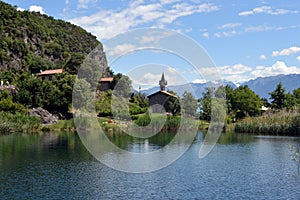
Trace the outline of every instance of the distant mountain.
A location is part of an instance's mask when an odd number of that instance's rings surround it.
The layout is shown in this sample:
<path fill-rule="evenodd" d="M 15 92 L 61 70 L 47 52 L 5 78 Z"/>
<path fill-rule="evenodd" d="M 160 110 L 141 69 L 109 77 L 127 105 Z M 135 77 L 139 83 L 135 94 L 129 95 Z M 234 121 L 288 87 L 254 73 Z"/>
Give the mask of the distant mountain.
<path fill-rule="evenodd" d="M 204 92 L 206 87 L 214 87 L 216 88 L 220 86 L 221 85 L 229 85 L 233 87 L 234 88 L 236 88 L 236 86 L 233 82 L 229 81 L 214 81 L 216 82 L 198 83 L 192 83 L 181 85 L 171 85 L 167 87 L 167 90 L 171 90 L 177 93 L 177 95 L 182 96 L 185 91 L 192 93 L 196 98 L 200 98 L 202 97 L 202 93 Z M 159 86 L 144 90 L 141 91 L 141 92 L 147 95 L 149 95 L 155 92 L 159 91 Z"/>
<path fill-rule="evenodd" d="M 283 86 L 286 90 L 286 92 L 291 92 L 295 89 L 300 88 L 300 74 L 291 74 L 287 75 L 281 75 L 259 78 L 242 83 L 241 85 L 248 85 L 250 89 L 251 89 L 262 98 L 266 98 L 269 99 L 269 93 L 275 90 L 276 86 L 281 82 Z M 173 85 L 167 87 L 167 89 L 176 92 L 181 97 L 184 91 L 191 92 L 197 98 L 201 98 L 204 91 L 206 87 L 217 87 L 221 85 L 230 85 L 233 89 L 238 88 L 233 82 L 229 81 L 215 81 L 217 82 L 199 83 L 193 83 L 173 86 Z M 159 90 L 159 86 L 144 90 L 140 91 L 147 95 L 151 94 Z"/>
<path fill-rule="evenodd" d="M 287 75 L 280 75 L 267 77 L 259 78 L 243 83 L 242 85 L 248 85 L 250 89 L 251 89 L 262 98 L 266 98 L 269 99 L 269 93 L 275 90 L 276 86 L 281 82 L 283 86 L 286 90 L 286 92 L 291 92 L 295 89 L 299 88 L 300 86 L 300 74 L 291 74 Z"/>

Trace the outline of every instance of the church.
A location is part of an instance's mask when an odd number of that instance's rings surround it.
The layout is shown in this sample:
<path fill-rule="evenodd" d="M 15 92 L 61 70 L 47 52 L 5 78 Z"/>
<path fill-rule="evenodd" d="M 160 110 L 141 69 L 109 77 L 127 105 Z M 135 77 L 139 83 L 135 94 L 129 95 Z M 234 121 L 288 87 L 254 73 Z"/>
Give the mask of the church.
<path fill-rule="evenodd" d="M 163 72 L 160 82 L 159 80 L 160 91 L 154 93 L 150 95 L 148 95 L 149 103 L 149 105 L 153 113 L 163 113 L 165 112 L 163 106 L 165 103 L 168 97 L 172 96 L 173 97 L 178 98 L 177 96 L 173 94 L 166 91 L 165 91 L 167 83 L 166 79 L 165 81 L 164 73 Z"/>

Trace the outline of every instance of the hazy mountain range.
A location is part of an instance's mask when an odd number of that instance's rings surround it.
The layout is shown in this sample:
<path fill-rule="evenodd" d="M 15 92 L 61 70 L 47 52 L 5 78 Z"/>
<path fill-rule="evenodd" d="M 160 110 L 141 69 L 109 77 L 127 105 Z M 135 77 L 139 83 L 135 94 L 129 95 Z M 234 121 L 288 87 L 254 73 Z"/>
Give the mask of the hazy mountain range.
<path fill-rule="evenodd" d="M 269 99 L 269 93 L 273 91 L 280 82 L 281 82 L 287 92 L 291 92 L 295 89 L 300 88 L 300 74 L 290 74 L 288 75 L 280 75 L 267 77 L 259 78 L 242 83 L 241 85 L 248 85 L 250 89 L 251 89 L 262 98 L 265 98 Z M 239 87 L 231 81 L 219 81 L 203 83 L 193 83 L 181 85 L 171 85 L 166 88 L 175 92 L 180 96 L 186 91 L 190 92 L 197 98 L 201 98 L 204 91 L 206 87 L 217 87 L 221 85 L 229 85 L 234 88 Z M 140 91 L 147 95 L 151 94 L 159 90 L 159 86 L 144 90 Z"/>

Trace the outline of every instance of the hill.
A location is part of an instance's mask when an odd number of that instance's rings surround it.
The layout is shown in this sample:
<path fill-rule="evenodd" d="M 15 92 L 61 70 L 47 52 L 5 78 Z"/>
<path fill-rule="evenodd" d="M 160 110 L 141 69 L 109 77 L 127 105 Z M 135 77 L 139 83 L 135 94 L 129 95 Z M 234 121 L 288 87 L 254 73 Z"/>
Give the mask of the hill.
<path fill-rule="evenodd" d="M 261 77 L 244 83 L 241 85 L 248 85 L 250 89 L 251 89 L 262 98 L 266 98 L 269 99 L 269 93 L 275 90 L 276 86 L 281 82 L 283 86 L 286 90 L 286 92 L 291 92 L 295 89 L 296 89 L 300 87 L 300 74 L 291 74 L 287 75 L 281 75 L 266 77 Z"/>
<path fill-rule="evenodd" d="M 295 89 L 300 88 L 300 74 L 291 74 L 287 75 L 281 75 L 259 78 L 245 82 L 240 85 L 248 85 L 251 90 L 252 90 L 262 98 L 266 98 L 269 99 L 269 93 L 275 90 L 276 86 L 281 82 L 283 86 L 286 90 L 286 92 L 291 92 Z M 175 92 L 180 96 L 186 91 L 191 92 L 197 98 L 201 98 L 204 91 L 206 87 L 218 87 L 218 85 L 230 85 L 233 89 L 238 88 L 233 82 L 224 80 L 226 81 L 217 81 L 213 83 L 212 82 L 204 83 L 192 83 L 181 85 L 171 85 L 166 88 Z M 159 90 L 158 86 L 146 90 L 142 90 L 142 93 L 145 93 L 147 95 L 151 94 Z"/>
<path fill-rule="evenodd" d="M 75 73 L 78 67 L 82 62 L 85 56 L 97 46 L 102 44 L 97 40 L 96 37 L 79 27 L 67 22 L 61 20 L 57 20 L 52 17 L 35 12 L 23 11 L 17 11 L 17 8 L 0 1 L 0 57 L 0 71 L 11 70 L 18 72 L 30 71 L 31 73 L 35 73 L 41 70 L 63 68 L 71 73 Z M 102 58 L 106 64 L 106 62 L 104 53 Z"/>
<path fill-rule="evenodd" d="M 176 92 L 177 95 L 182 96 L 182 94 L 186 91 L 192 93 L 196 98 L 200 98 L 202 97 L 202 93 L 204 92 L 206 87 L 214 87 L 216 88 L 221 85 L 229 85 L 233 87 L 234 88 L 236 88 L 236 86 L 233 82 L 223 80 L 225 81 L 219 81 L 203 83 L 192 83 L 181 85 L 171 85 L 167 87 L 167 90 L 171 90 L 175 92 Z M 147 95 L 149 95 L 159 90 L 159 88 L 158 86 L 146 90 L 142 90 L 141 92 Z"/>

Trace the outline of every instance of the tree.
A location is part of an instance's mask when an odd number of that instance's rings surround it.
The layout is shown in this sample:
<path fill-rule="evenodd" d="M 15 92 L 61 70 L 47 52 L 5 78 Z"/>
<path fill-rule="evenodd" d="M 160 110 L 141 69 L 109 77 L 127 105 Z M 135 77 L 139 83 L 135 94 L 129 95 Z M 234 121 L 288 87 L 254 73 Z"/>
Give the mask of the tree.
<path fill-rule="evenodd" d="M 113 77 L 112 86 L 114 91 L 113 94 L 117 96 L 121 96 L 127 98 L 129 98 L 131 96 L 132 90 L 132 83 L 129 77 L 120 73 L 118 73 Z"/>
<path fill-rule="evenodd" d="M 99 94 L 98 99 L 100 99 L 96 101 L 96 112 L 97 112 L 99 116 L 110 116 L 112 115 L 111 102 L 112 94 L 112 90 L 108 90 L 108 91 L 103 92 Z"/>
<path fill-rule="evenodd" d="M 181 107 L 183 111 L 184 114 L 191 116 L 195 116 L 197 109 L 197 101 L 192 94 L 188 92 L 184 92 L 183 96 L 181 100 Z"/>
<path fill-rule="evenodd" d="M 205 88 L 206 91 L 202 93 L 202 98 L 199 99 L 201 110 L 201 119 L 209 121 L 211 116 L 211 102 L 214 95 L 214 88 L 212 87 L 209 87 Z"/>
<path fill-rule="evenodd" d="M 270 94 L 270 99 L 272 100 L 271 103 L 271 107 L 277 109 L 283 109 L 281 108 L 285 107 L 286 102 L 287 98 L 286 94 L 285 93 L 285 88 L 283 87 L 281 81 L 276 87 L 276 89 L 272 92 L 268 93 Z"/>
<path fill-rule="evenodd" d="M 94 98 L 94 97 L 91 91 L 91 87 L 89 83 L 84 79 L 79 79 L 74 83 L 72 103 L 74 109 L 76 110 L 85 111 L 92 111 L 92 101 Z"/>
<path fill-rule="evenodd" d="M 241 86 L 234 90 L 234 92 L 232 102 L 232 107 L 236 115 L 236 118 L 242 118 L 246 116 L 254 116 L 260 114 L 260 112 L 262 104 L 260 99 L 258 95 L 256 94 L 246 85 L 247 86 Z"/>
<path fill-rule="evenodd" d="M 295 100 L 296 104 L 296 105 L 300 106 L 300 88 L 296 88 L 298 89 L 293 90 L 293 96 Z"/>
<path fill-rule="evenodd" d="M 180 107 L 179 99 L 173 96 L 169 96 L 168 98 L 167 96 L 166 103 L 165 101 L 164 107 L 166 111 L 166 112 L 170 112 L 173 116 L 179 115 L 181 110 L 181 105 Z"/>

